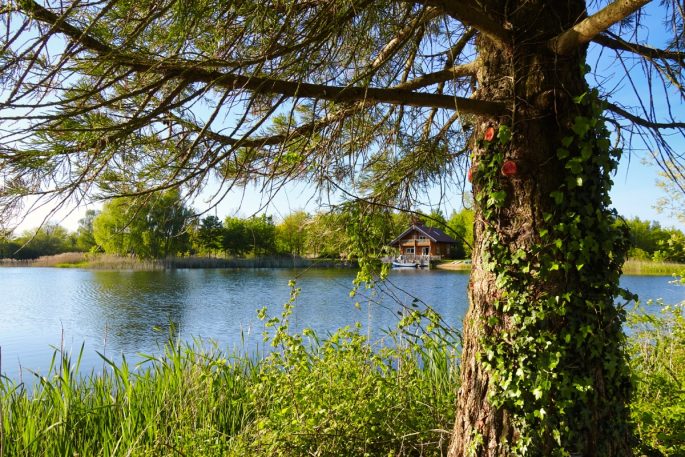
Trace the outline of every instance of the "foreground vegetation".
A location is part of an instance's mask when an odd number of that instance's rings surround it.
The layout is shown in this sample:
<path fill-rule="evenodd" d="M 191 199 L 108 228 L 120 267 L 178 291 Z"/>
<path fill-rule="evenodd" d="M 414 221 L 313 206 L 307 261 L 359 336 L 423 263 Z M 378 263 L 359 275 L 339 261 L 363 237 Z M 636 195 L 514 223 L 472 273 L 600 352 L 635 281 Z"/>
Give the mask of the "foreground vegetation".
<path fill-rule="evenodd" d="M 290 302 L 280 317 L 269 317 L 264 309 L 259 312 L 266 325 L 265 339 L 274 350 L 264 357 L 225 353 L 216 347 L 197 341 L 190 345 L 169 342 L 160 356 L 149 356 L 139 367 L 131 367 L 126 361 L 116 364 L 106 358 L 103 372 L 84 376 L 79 371 L 79 356 L 56 353 L 49 373 L 37 379 L 33 389 L 4 379 L 0 385 L 1 447 L 3 456 L 67 455 L 108 456 L 341 455 L 395 456 L 410 455 L 445 455 L 455 414 L 454 405 L 458 383 L 458 337 L 442 325 L 438 316 L 430 312 L 406 312 L 398 327 L 381 341 L 371 343 L 359 328 L 344 328 L 322 339 L 309 329 L 297 335 L 289 331 Z M 631 354 L 635 393 L 632 406 L 639 456 L 685 456 L 685 321 L 682 305 L 662 307 L 661 312 L 631 312 L 628 348 Z"/>
<path fill-rule="evenodd" d="M 455 343 L 441 330 L 410 336 L 408 329 L 388 334 L 386 341 L 371 345 L 359 328 L 344 328 L 323 339 L 306 329 L 301 335 L 288 332 L 289 304 L 283 315 L 273 318 L 261 311 L 269 332 L 267 339 L 275 349 L 263 358 L 229 355 L 199 342 L 189 346 L 169 343 L 161 357 L 151 357 L 136 371 L 125 362 L 118 365 L 106 360 L 108 368 L 104 373 L 81 377 L 78 371 L 79 360 L 60 354 L 49 374 L 41 378 L 33 392 L 5 381 L 2 386 L 4 456 L 68 455 L 109 456 L 177 455 L 182 456 L 275 455 L 438 455 L 446 449 L 448 433 L 454 419 L 455 388 L 458 384 Z M 404 320 L 409 324 L 413 317 L 409 315 Z"/>

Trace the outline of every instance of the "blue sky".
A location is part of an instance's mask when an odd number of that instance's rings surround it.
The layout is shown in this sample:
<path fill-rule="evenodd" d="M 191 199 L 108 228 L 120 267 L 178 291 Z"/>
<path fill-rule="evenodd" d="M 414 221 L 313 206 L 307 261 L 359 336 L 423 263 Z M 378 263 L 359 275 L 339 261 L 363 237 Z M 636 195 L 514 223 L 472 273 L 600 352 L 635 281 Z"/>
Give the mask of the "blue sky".
<path fill-rule="evenodd" d="M 658 167 L 644 164 L 640 153 L 635 153 L 630 157 L 624 157 L 614 178 L 614 187 L 611 193 L 613 204 L 620 214 L 626 218 L 635 217 L 658 221 L 663 227 L 675 227 L 685 231 L 685 227 L 675 219 L 666 214 L 658 214 L 654 207 L 657 199 L 666 195 L 656 185 Z M 304 184 L 294 184 L 281 191 L 269 204 L 257 188 L 250 186 L 242 192 L 233 192 L 209 214 L 215 214 L 222 219 L 229 214 L 245 217 L 257 212 L 266 205 L 265 212 L 279 218 L 295 210 L 304 209 L 314 212 L 330 203 L 326 200 L 318 200 L 312 188 Z M 60 223 L 70 230 L 75 230 L 79 220 L 88 208 L 84 207 L 74 210 L 68 215 L 60 214 L 64 218 Z M 454 194 L 444 199 L 443 212 L 449 214 L 451 210 L 461 208 L 462 195 Z M 27 229 L 39 225 L 44 215 L 39 212 L 28 217 L 18 230 Z M 195 206 L 199 209 L 203 204 L 198 201 Z M 60 218 L 54 218 L 57 222 Z"/>
<path fill-rule="evenodd" d="M 658 214 L 654 207 L 658 199 L 666 195 L 656 185 L 659 168 L 654 164 L 648 164 L 649 150 L 636 141 L 633 151 L 624 155 L 614 180 L 614 187 L 611 193 L 614 206 L 622 216 L 658 221 L 664 227 L 675 227 L 685 231 L 684 226 L 668 214 Z M 249 216 L 263 209 L 268 213 L 278 218 L 298 209 L 304 209 L 313 212 L 326 205 L 329 201 L 318 201 L 311 187 L 302 184 L 287 186 L 268 204 L 257 188 L 249 187 L 243 192 L 233 192 L 211 212 L 222 218 L 229 215 Z M 596 63 L 597 47 L 591 47 L 588 62 L 597 66 L 596 70 L 601 76 L 615 75 L 604 82 L 604 87 L 616 87 L 613 96 L 629 107 L 634 97 L 631 89 L 622 76 L 622 72 L 616 69 L 610 55 L 605 56 L 600 63 Z M 645 26 L 640 29 L 638 35 L 641 39 L 646 39 L 655 46 L 663 46 L 668 32 L 658 14 L 661 10 L 656 1 L 645 9 Z M 69 215 L 63 212 L 52 218 L 54 222 L 59 222 L 70 230 L 74 230 L 87 208 L 70 209 Z M 463 196 L 458 194 L 458 190 L 450 190 L 443 202 L 441 209 L 448 215 L 453 209 L 460 209 Z M 45 217 L 45 212 L 38 211 L 30 215 L 19 227 L 19 231 L 39 225 Z M 642 85 L 646 88 L 645 79 L 638 73 L 630 72 L 640 90 Z M 681 139 L 676 149 L 682 150 L 685 144 Z M 194 206 L 199 209 L 204 206 L 199 200 Z M 678 110 L 685 116 L 685 110 L 679 105 Z M 657 97 L 656 105 L 661 105 Z M 437 196 L 433 196 L 433 201 L 437 200 Z"/>

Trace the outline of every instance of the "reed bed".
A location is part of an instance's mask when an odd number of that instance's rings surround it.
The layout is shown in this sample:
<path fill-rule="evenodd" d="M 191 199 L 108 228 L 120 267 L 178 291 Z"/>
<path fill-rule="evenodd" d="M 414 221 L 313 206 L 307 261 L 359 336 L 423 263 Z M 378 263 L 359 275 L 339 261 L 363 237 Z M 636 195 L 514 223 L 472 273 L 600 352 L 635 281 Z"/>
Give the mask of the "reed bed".
<path fill-rule="evenodd" d="M 454 403 L 458 378 L 455 349 L 424 335 L 422 345 L 394 339 L 390 345 L 373 345 L 356 329 L 343 329 L 322 340 L 310 330 L 298 335 L 287 334 L 287 321 L 276 319 L 278 329 L 272 334 L 273 352 L 258 358 L 223 351 L 197 341 L 191 344 L 168 343 L 160 356 L 148 356 L 140 366 L 130 366 L 126 361 L 116 364 L 103 357 L 104 371 L 85 375 L 79 372 L 80 356 L 56 352 L 50 372 L 39 379 L 31 391 L 4 378 L 0 383 L 0 402 L 2 409 L 2 456 L 100 456 L 353 455 L 443 455 L 454 416 Z"/>
<path fill-rule="evenodd" d="M 108 270 L 131 270 L 148 271 L 187 268 L 191 269 L 202 268 L 348 268 L 357 267 L 357 263 L 353 261 L 345 261 L 333 259 L 313 259 L 289 256 L 263 256 L 247 258 L 203 257 L 196 256 L 172 257 L 164 259 L 142 259 L 132 256 L 122 256 L 100 253 L 69 252 L 50 256 L 43 256 L 33 260 L 0 259 L 0 266 L 22 266 L 72 268 L 82 268 Z"/>
<path fill-rule="evenodd" d="M 661 262 L 645 260 L 639 260 L 629 259 L 624 263 L 623 270 L 623 274 L 630 275 L 659 276 L 682 275 L 685 271 L 685 264 L 669 262 Z"/>

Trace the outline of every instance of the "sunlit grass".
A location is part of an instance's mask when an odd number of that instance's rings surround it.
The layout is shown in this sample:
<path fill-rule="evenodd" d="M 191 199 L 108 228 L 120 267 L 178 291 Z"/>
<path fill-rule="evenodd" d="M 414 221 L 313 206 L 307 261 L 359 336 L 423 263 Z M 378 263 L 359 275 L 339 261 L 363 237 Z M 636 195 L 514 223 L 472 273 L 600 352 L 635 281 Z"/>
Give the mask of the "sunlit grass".
<path fill-rule="evenodd" d="M 270 355 L 253 357 L 225 353 L 213 345 L 168 343 L 160 357 L 149 357 L 139 366 L 130 366 L 125 360 L 116 364 L 103 357 L 104 371 L 84 375 L 79 370 L 81 356 L 56 352 L 50 370 L 30 389 L 4 379 L 0 386 L 0 399 L 3 405 L 2 436 L 3 456 L 141 456 L 164 455 L 195 456 L 254 455 L 383 455 L 442 455 L 454 417 L 454 398 L 458 381 L 454 346 L 447 347 L 429 338 L 420 345 L 394 339 L 391 346 L 372 346 L 358 329 L 343 329 L 320 341 L 313 332 L 282 338 Z"/>
<path fill-rule="evenodd" d="M 645 260 L 638 260 L 628 259 L 623 266 L 623 274 L 630 275 L 661 276 L 669 276 L 675 274 L 682 274 L 685 270 L 685 264 L 669 262 L 661 262 Z"/>

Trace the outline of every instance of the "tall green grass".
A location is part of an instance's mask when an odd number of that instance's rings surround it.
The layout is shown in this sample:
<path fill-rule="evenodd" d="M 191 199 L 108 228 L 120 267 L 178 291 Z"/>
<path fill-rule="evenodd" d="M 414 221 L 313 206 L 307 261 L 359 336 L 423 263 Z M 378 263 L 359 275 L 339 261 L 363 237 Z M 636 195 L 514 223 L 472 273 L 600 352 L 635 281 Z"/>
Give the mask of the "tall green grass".
<path fill-rule="evenodd" d="M 131 367 L 125 360 L 116 364 L 103 357 L 106 370 L 84 376 L 79 370 L 80 356 L 56 352 L 51 370 L 31 390 L 4 379 L 0 384 L 3 456 L 147 456 L 168 455 L 189 456 L 264 455 L 444 455 L 449 434 L 454 418 L 454 405 L 458 379 L 455 342 L 445 343 L 446 335 L 434 332 L 412 334 L 421 344 L 409 337 L 406 329 L 388 334 L 385 342 L 371 344 L 358 328 L 344 328 L 322 339 L 309 329 L 300 334 L 290 334 L 288 326 L 289 307 L 280 317 L 264 316 L 268 326 L 267 340 L 273 345 L 273 352 L 258 359 L 227 353 L 197 341 L 189 345 L 168 342 L 161 357 L 148 357 L 139 367 Z"/>
<path fill-rule="evenodd" d="M 629 316 L 629 322 L 632 332 L 629 343 L 635 388 L 631 408 L 636 427 L 636 432 L 640 442 L 639 450 L 641 455 L 654 456 L 685 456 L 685 302 L 675 305 L 661 305 L 660 314 L 646 313 L 639 310 Z"/>
<path fill-rule="evenodd" d="M 685 264 L 666 262 L 662 262 L 647 260 L 641 260 L 629 259 L 624 263 L 623 270 L 623 274 L 630 275 L 657 276 L 670 276 L 674 274 L 681 274 L 685 273 Z"/>

